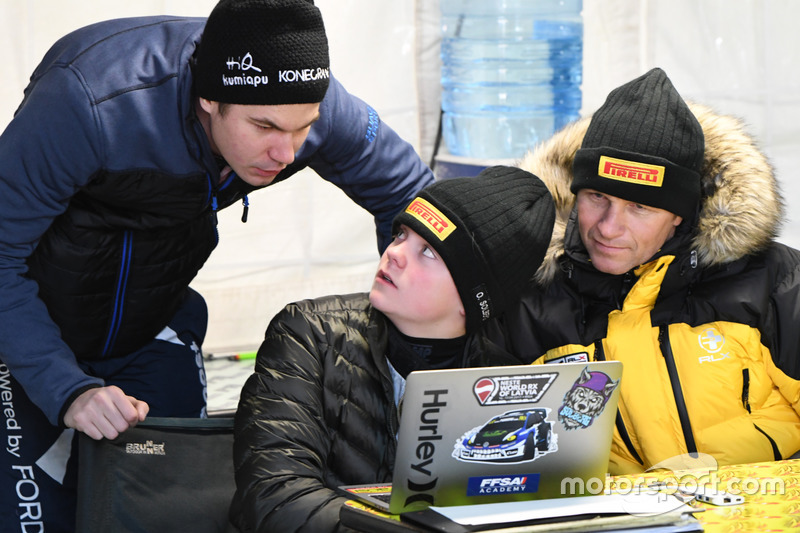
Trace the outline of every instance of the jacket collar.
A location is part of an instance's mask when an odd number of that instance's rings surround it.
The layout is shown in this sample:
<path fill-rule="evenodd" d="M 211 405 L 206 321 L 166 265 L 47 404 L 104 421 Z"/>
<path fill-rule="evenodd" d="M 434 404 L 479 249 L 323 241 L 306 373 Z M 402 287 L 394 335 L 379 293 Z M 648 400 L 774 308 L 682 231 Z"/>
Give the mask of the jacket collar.
<path fill-rule="evenodd" d="M 490 366 L 504 366 L 525 364 L 524 362 L 488 339 L 483 331 L 479 331 L 469 335 L 465 346 L 462 367 Z M 380 312 L 370 305 L 368 311 L 370 319 L 367 329 L 367 338 L 373 360 L 379 371 L 387 377 L 391 377 L 386 359 L 388 339 L 388 319 Z"/>

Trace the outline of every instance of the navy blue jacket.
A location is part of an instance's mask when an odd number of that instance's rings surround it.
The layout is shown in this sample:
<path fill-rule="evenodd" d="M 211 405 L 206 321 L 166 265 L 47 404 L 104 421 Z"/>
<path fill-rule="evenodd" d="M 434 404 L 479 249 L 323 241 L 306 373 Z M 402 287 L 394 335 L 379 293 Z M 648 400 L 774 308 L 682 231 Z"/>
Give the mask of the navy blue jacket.
<path fill-rule="evenodd" d="M 94 359 L 126 354 L 149 342 L 168 322 L 193 279 L 217 243 L 216 211 L 235 202 L 254 189 L 234 176 L 220 182 L 218 165 L 195 113 L 191 63 L 205 23 L 203 18 L 149 17 L 107 21 L 82 28 L 57 41 L 34 72 L 20 108 L 0 138 L 0 358 L 54 425 L 67 400 L 82 388 L 103 384 L 80 370 L 77 359 Z M 275 179 L 282 180 L 309 166 L 375 216 L 380 250 L 389 243 L 392 217 L 434 178 L 411 146 L 381 121 L 375 111 L 332 79 L 317 120 L 292 164 Z"/>

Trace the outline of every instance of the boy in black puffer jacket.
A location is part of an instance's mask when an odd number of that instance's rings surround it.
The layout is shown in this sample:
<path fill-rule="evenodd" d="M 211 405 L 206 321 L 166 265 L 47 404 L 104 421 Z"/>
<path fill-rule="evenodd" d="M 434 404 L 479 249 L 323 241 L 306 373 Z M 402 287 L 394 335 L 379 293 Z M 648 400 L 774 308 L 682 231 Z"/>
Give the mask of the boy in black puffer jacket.
<path fill-rule="evenodd" d="M 491 167 L 476 177 L 440 181 L 424 189 L 393 222 L 395 238 L 383 255 L 370 292 L 308 300 L 291 304 L 272 320 L 257 356 L 255 371 L 243 388 L 236 416 L 234 454 L 237 488 L 229 516 L 241 531 L 306 531 L 315 533 L 341 530 L 339 511 L 345 498 L 336 493 L 337 486 L 390 481 L 394 462 L 398 421 L 397 407 L 409 372 L 423 369 L 520 364 L 519 360 L 487 341 L 479 332 L 481 325 L 513 303 L 543 260 L 555 216 L 552 197 L 539 179 L 530 173 L 510 167 Z"/>

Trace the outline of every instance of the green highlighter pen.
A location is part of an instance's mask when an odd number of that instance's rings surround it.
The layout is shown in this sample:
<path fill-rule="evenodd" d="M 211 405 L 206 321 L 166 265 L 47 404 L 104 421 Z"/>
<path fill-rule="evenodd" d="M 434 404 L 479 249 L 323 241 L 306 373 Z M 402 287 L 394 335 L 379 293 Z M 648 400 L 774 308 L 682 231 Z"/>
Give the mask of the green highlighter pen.
<path fill-rule="evenodd" d="M 208 360 L 212 360 L 225 359 L 232 361 L 255 360 L 257 355 L 257 351 L 251 351 L 249 352 L 225 353 L 212 353 L 208 355 Z"/>
<path fill-rule="evenodd" d="M 228 360 L 238 361 L 247 360 L 251 360 L 255 359 L 257 355 L 257 351 L 252 351 L 250 352 L 242 352 L 232 355 L 227 356 Z"/>

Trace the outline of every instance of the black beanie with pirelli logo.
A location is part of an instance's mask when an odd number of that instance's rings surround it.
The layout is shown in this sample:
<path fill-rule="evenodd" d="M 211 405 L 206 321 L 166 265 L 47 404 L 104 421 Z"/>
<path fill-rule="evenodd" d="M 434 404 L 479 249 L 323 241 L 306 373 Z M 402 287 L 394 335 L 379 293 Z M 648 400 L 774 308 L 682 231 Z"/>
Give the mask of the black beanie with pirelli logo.
<path fill-rule="evenodd" d="M 666 210 L 690 220 L 696 212 L 701 196 L 700 172 L 704 154 L 704 136 L 702 128 L 663 70 L 655 68 L 643 75 L 611 91 L 603 105 L 593 115 L 580 148 L 576 154 L 573 166 L 572 193 L 588 188 L 641 204 Z"/>
<path fill-rule="evenodd" d="M 506 166 L 491 166 L 475 176 L 439 180 L 423 189 L 393 221 L 393 232 L 397 234 L 400 224 L 407 226 L 427 241 L 443 259 L 453 279 L 465 310 L 467 331 L 474 331 L 485 320 L 496 317 L 518 298 L 541 264 L 551 239 L 555 216 L 554 202 L 546 186 L 538 177 L 522 169 Z"/>

